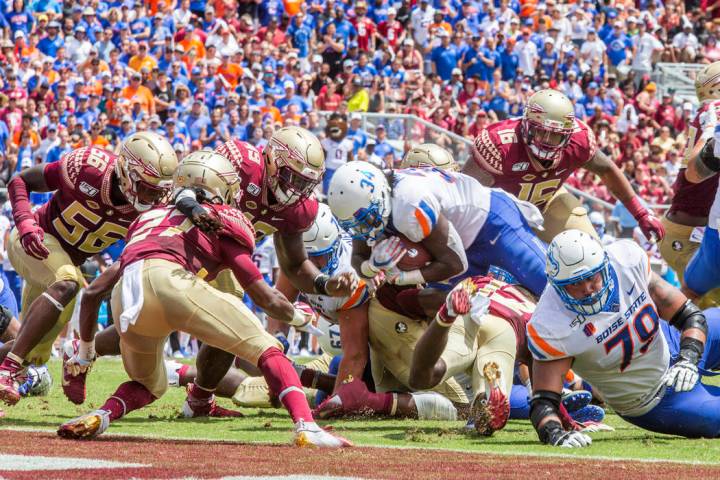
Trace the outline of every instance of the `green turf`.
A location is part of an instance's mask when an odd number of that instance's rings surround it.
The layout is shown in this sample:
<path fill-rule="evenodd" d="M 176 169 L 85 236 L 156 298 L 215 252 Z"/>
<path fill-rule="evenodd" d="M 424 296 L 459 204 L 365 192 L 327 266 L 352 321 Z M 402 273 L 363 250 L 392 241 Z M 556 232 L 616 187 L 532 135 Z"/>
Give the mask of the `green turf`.
<path fill-rule="evenodd" d="M 616 432 L 592 434 L 594 444 L 589 448 L 578 450 L 555 449 L 540 445 L 528 421 L 511 421 L 505 429 L 490 438 L 482 438 L 464 432 L 460 422 L 435 422 L 411 420 L 338 420 L 331 422 L 336 431 L 360 445 L 381 445 L 432 448 L 446 448 L 509 454 L 513 453 L 566 454 L 575 455 L 720 463 L 720 440 L 691 440 L 646 432 L 630 425 L 614 415 L 610 415 L 606 422 L 616 428 Z M 188 420 L 178 418 L 184 395 L 183 389 L 172 389 L 159 401 L 113 424 L 108 432 L 148 436 L 226 440 L 249 442 L 289 442 L 291 438 L 291 422 L 283 410 L 244 410 L 246 417 L 241 419 L 200 419 Z M 74 406 L 64 398 L 59 383 L 59 361 L 51 362 L 51 368 L 56 384 L 48 397 L 24 399 L 18 406 L 5 408 L 6 417 L 0 420 L 0 427 L 54 429 L 64 421 L 101 405 L 104 400 L 126 376 L 118 359 L 100 359 L 90 375 L 88 400 L 84 406 Z M 221 400 L 225 406 L 232 406 L 230 400 Z"/>

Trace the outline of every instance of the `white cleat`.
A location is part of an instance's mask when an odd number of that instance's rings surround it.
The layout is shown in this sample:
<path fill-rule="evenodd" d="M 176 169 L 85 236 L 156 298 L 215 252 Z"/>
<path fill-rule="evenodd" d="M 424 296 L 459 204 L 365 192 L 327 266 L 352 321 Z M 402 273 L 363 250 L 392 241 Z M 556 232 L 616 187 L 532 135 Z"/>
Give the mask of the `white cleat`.
<path fill-rule="evenodd" d="M 106 431 L 110 423 L 110 412 L 105 410 L 98 409 L 68 421 L 60 426 L 57 432 L 60 437 L 71 439 L 91 439 L 96 437 Z"/>
<path fill-rule="evenodd" d="M 299 447 L 339 448 L 348 447 L 354 446 L 350 441 L 342 437 L 334 435 L 318 426 L 315 422 L 305 422 L 301 420 L 296 423 L 294 444 Z"/>

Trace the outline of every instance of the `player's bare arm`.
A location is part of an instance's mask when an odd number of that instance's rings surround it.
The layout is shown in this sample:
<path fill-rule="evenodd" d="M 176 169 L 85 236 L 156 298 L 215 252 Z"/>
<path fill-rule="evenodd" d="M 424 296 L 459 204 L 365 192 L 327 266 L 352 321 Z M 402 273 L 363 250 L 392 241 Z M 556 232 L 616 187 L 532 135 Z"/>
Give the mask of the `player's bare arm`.
<path fill-rule="evenodd" d="M 644 207 L 627 179 L 611 159 L 601 151 L 597 150 L 594 156 L 585 164 L 585 168 L 591 171 L 600 177 L 613 195 L 616 198 L 624 205 L 637 221 L 644 234 L 649 238 L 655 237 L 655 240 L 661 240 L 665 234 L 664 228 L 658 219 Z"/>
<path fill-rule="evenodd" d="M 364 302 L 366 303 L 348 310 L 339 312 L 338 318 L 340 327 L 340 333 L 343 356 L 339 366 L 335 386 L 335 390 L 346 379 L 350 376 L 353 378 L 361 378 L 368 360 L 369 327 L 368 314 L 369 302 Z"/>
<path fill-rule="evenodd" d="M 715 154 L 715 138 L 702 142 L 698 142 L 693 151 L 691 156 L 688 160 L 687 169 L 685 173 L 687 180 L 693 183 L 699 183 L 714 175 L 720 171 L 720 160 Z"/>
<path fill-rule="evenodd" d="M 296 234 L 274 235 L 274 239 L 279 263 L 283 272 L 285 272 L 292 284 L 301 291 L 338 296 L 350 296 L 356 286 L 356 281 L 349 275 L 343 274 L 333 277 L 325 276 L 308 258 L 304 246 L 301 233 Z"/>
<path fill-rule="evenodd" d="M 591 438 L 581 432 L 564 430 L 559 414 L 563 379 L 566 373 L 572 366 L 573 357 L 549 361 L 533 361 L 532 373 L 533 393 L 530 404 L 530 418 L 541 442 L 550 445 L 570 448 L 588 446 L 591 442 Z"/>
<path fill-rule="evenodd" d="M 420 271 L 425 282 L 442 281 L 460 274 L 466 269 L 467 261 L 459 256 L 464 253 L 461 245 L 455 249 L 451 248 L 451 243 L 457 241 L 451 237 L 450 225 L 445 215 L 439 214 L 436 226 L 432 231 L 429 236 L 422 241 L 422 245 L 428 250 L 434 260 L 428 265 L 420 269 Z"/>

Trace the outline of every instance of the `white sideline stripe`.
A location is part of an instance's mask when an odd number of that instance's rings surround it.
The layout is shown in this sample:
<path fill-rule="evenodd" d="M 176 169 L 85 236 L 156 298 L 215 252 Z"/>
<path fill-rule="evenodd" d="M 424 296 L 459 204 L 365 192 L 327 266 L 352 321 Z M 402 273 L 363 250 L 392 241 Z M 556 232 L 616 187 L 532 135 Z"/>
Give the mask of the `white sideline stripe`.
<path fill-rule="evenodd" d="M 365 447 L 387 449 L 410 450 L 428 450 L 477 454 L 484 454 L 513 457 L 530 457 L 553 458 L 606 461 L 611 462 L 622 462 L 659 463 L 704 466 L 720 466 L 720 460 L 716 461 L 674 460 L 670 459 L 649 457 L 643 458 L 615 456 L 591 455 L 576 455 L 564 453 L 542 452 L 528 452 L 524 451 L 512 452 L 504 452 L 489 450 L 479 450 L 456 448 L 416 446 L 382 445 L 380 444 L 364 443 L 356 447 Z M 164 436 L 146 435 L 123 433 L 104 433 L 102 437 L 127 438 L 138 438 L 158 440 L 199 441 L 198 437 Z M 240 445 L 260 445 L 277 446 L 283 444 L 276 442 L 252 441 L 245 441 L 221 439 L 201 439 L 209 443 L 234 443 Z M 55 429 L 50 429 L 15 427 L 4 427 L 3 430 L 30 432 L 57 433 Z M 289 438 L 287 445 L 291 445 Z"/>
<path fill-rule="evenodd" d="M 127 468 L 148 467 L 143 464 L 120 462 L 85 458 L 61 457 L 55 457 L 28 455 L 0 454 L 0 471 L 36 471 L 78 469 L 91 469 L 104 468 L 108 469 L 119 468 Z"/>
<path fill-rule="evenodd" d="M 259 475 L 261 476 L 230 476 L 222 477 L 222 480 L 362 480 L 362 477 L 345 477 L 317 475 L 301 475 L 265 476 Z"/>

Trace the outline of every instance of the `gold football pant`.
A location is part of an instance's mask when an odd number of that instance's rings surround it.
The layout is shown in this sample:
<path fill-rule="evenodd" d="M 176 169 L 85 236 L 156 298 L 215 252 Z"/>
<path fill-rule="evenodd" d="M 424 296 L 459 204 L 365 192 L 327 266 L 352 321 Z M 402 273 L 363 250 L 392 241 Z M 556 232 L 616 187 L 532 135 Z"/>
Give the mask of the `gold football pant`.
<path fill-rule="evenodd" d="M 112 291 L 112 311 L 116 327 L 120 332 L 120 344 L 123 363 L 130 378 L 142 384 L 157 398 L 163 395 L 168 386 L 163 357 L 163 349 L 167 336 L 174 330 L 184 331 L 212 346 L 234 354 L 256 365 L 263 352 L 272 347 L 283 350 L 278 341 L 264 330 L 255 315 L 236 296 L 216 290 L 206 282 L 177 264 L 161 259 L 147 259 L 135 282 L 141 283 L 143 295 L 142 305 L 135 321 L 123 332 L 121 326 L 123 278 Z"/>
<path fill-rule="evenodd" d="M 267 408 L 272 407 L 269 394 L 269 388 L 266 381 L 263 377 L 246 377 L 238 387 L 232 398 L 233 402 L 240 407 L 261 408 Z M 329 372 L 329 366 L 333 357 L 325 353 L 324 354 L 305 365 L 307 368 L 325 373 Z M 313 405 L 317 391 L 316 389 L 304 388 L 304 391 L 309 404 Z"/>
<path fill-rule="evenodd" d="M 681 282 L 688 263 L 700 246 L 700 243 L 690 241 L 691 234 L 696 227 L 682 225 L 671 221 L 664 215 L 661 220 L 665 230 L 665 237 L 659 242 L 659 250 L 662 257 L 666 262 L 677 274 Z M 720 289 L 713 289 L 701 297 L 697 303 L 702 309 L 719 306 L 720 304 Z"/>
<path fill-rule="evenodd" d="M 568 192 L 565 188 L 561 187 L 549 201 L 543 212 L 544 221 L 543 225 L 544 231 L 536 231 L 537 236 L 546 243 L 550 243 L 555 236 L 563 231 L 570 229 L 577 229 L 585 232 L 598 239 L 598 236 L 589 219 L 587 210 L 583 206 L 582 202 L 572 194 Z"/>
<path fill-rule="evenodd" d="M 396 313 L 383 307 L 378 300 L 374 299 L 370 301 L 369 312 L 369 332 L 371 368 L 375 387 L 377 392 L 409 392 L 409 376 L 413 353 L 417 342 L 427 327 L 427 323 L 417 321 Z M 468 403 L 468 398 L 460 384 L 453 378 L 447 378 L 432 390 L 439 393 L 458 404 Z"/>
<path fill-rule="evenodd" d="M 43 260 L 39 260 L 27 254 L 23 249 L 16 227 L 10 234 L 7 250 L 9 259 L 15 270 L 24 280 L 21 305 L 21 315 L 27 312 L 31 303 L 49 288 L 53 284 L 60 281 L 75 281 L 81 288 L 83 284 L 82 272 L 74 264 L 57 239 L 45 231 L 43 243 L 50 252 L 47 258 Z M 26 361 L 39 365 L 46 363 L 50 357 L 53 344 L 59 334 L 71 318 L 75 303 L 75 298 L 62 311 L 55 325 L 32 350 L 26 357 Z"/>

